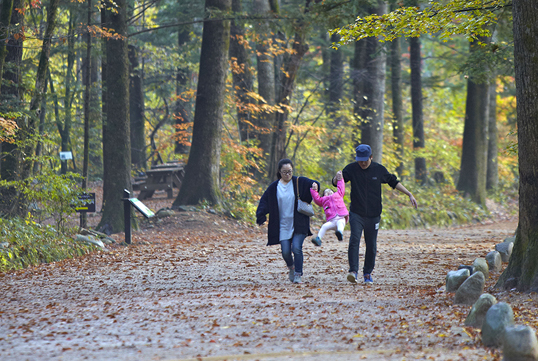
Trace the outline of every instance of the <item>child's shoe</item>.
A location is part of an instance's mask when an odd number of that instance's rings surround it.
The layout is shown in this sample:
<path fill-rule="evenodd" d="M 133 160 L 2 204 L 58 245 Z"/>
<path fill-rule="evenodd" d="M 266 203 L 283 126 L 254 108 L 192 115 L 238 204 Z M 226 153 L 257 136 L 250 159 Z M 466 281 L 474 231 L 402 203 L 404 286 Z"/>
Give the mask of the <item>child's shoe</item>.
<path fill-rule="evenodd" d="M 302 282 L 301 276 L 303 276 L 299 274 L 295 274 L 294 278 L 293 283 L 299 284 L 303 283 Z"/>
<path fill-rule="evenodd" d="M 318 236 L 314 238 L 311 239 L 313 240 L 311 240 L 313 244 L 319 247 L 320 245 L 321 247 L 322 242 L 320 238 Z"/>
<path fill-rule="evenodd" d="M 357 274 L 354 272 L 350 272 L 347 276 L 347 280 L 353 284 L 357 284 Z"/>
<path fill-rule="evenodd" d="M 342 241 L 343 240 L 343 236 L 342 232 L 341 232 L 338 230 L 336 230 L 335 233 L 336 236 L 339 241 Z"/>

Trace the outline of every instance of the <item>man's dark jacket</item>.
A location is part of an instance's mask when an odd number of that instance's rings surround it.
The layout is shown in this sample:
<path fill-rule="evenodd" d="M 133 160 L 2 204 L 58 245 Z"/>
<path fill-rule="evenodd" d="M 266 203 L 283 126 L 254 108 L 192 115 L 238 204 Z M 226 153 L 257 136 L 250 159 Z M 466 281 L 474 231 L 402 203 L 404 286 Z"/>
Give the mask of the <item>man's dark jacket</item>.
<path fill-rule="evenodd" d="M 384 166 L 375 162 L 371 162 L 370 166 L 366 169 L 362 169 L 357 161 L 347 165 L 342 171 L 344 182 L 351 181 L 351 196 L 350 211 L 357 214 L 362 217 L 377 217 L 381 215 L 382 209 L 382 195 L 381 184 L 386 183 L 394 189 L 399 182 L 396 176 L 388 172 Z"/>

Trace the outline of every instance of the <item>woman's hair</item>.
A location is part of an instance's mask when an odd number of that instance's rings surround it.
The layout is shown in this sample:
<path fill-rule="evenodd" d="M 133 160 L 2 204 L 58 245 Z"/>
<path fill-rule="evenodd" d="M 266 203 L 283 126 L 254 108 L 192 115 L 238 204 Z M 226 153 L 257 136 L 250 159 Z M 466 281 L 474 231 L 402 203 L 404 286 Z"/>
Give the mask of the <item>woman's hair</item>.
<path fill-rule="evenodd" d="M 281 176 L 280 172 L 282 167 L 287 164 L 290 164 L 292 168 L 294 167 L 292 161 L 289 159 L 281 159 L 278 164 L 277 171 L 277 179 L 281 179 Z"/>

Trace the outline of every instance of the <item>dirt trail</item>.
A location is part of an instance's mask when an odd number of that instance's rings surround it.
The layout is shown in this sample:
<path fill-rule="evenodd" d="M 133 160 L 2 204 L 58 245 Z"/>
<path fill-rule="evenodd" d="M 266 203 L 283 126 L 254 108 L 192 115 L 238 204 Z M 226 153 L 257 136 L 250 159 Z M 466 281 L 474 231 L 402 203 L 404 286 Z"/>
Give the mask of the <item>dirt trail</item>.
<path fill-rule="evenodd" d="M 206 212 L 181 213 L 134 233 L 132 246 L 115 248 L 80 258 L 0 275 L 0 354 L 2 360 L 348 360 L 499 360 L 499 353 L 482 347 L 477 330 L 463 329 L 463 321 L 471 307 L 452 305 L 453 295 L 440 290 L 447 272 L 485 255 L 507 236 L 513 234 L 517 224 L 515 220 L 447 229 L 379 231 L 378 254 L 373 286 L 352 285 L 347 282 L 347 241 L 339 242 L 331 234 L 319 249 L 306 240 L 304 248 L 305 258 L 304 284 L 290 284 L 278 247 L 266 247 L 265 228 L 251 228 Z M 498 299 L 517 306 L 516 321 L 525 319 L 526 310 L 536 305 L 536 295 L 516 295 L 490 290 Z M 499 275 L 493 274 L 486 287 L 490 288 Z M 361 243 L 361 267 L 364 247 Z"/>

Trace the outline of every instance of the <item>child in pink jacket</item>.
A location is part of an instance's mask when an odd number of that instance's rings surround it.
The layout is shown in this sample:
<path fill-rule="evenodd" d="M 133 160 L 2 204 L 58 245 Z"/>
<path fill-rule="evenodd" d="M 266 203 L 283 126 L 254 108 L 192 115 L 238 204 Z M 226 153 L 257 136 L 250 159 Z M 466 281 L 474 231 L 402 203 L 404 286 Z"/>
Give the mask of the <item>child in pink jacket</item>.
<path fill-rule="evenodd" d="M 349 215 L 349 213 L 346 207 L 343 199 L 345 192 L 345 183 L 342 177 L 337 183 L 337 193 L 335 193 L 330 189 L 326 189 L 323 193 L 323 197 L 319 197 L 317 190 L 317 184 L 313 183 L 310 190 L 314 203 L 323 207 L 326 217 L 327 222 L 323 224 L 316 237 L 311 240 L 317 246 L 321 246 L 321 240 L 326 232 L 326 231 L 336 229 L 335 234 L 339 241 L 343 241 L 343 231 Z"/>

